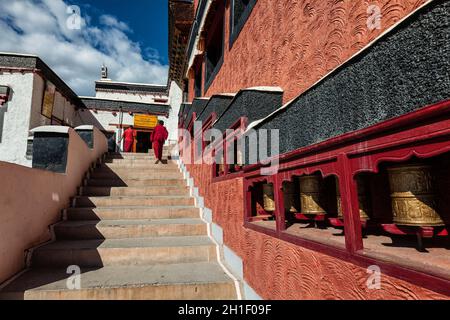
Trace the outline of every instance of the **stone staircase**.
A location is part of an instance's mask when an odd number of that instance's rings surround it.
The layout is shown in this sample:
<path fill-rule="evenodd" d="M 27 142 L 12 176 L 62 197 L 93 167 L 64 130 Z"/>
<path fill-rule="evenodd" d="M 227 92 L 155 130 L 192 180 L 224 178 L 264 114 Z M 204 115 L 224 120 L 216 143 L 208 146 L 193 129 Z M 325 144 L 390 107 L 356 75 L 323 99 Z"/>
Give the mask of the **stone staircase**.
<path fill-rule="evenodd" d="M 216 247 L 207 234 L 207 226 L 201 219 L 181 173 L 174 162 L 156 165 L 153 156 L 141 154 L 110 154 L 105 162 L 95 169 L 85 181 L 71 207 L 65 212 L 63 221 L 52 228 L 57 240 L 31 251 L 31 268 L 0 291 L 0 299 L 181 299 L 235 299 L 237 295 L 234 283 L 217 262 Z M 71 274 L 67 274 L 67 267 L 77 265 L 81 270 L 81 289 L 72 290 L 66 285 Z"/>

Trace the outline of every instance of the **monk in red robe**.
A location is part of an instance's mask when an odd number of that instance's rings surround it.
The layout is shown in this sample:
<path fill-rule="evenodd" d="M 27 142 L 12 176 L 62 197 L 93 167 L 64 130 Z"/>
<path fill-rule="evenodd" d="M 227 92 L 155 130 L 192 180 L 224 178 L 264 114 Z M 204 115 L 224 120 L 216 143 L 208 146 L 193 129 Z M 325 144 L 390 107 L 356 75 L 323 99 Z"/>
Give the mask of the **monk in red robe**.
<path fill-rule="evenodd" d="M 160 120 L 158 124 L 155 128 L 151 135 L 151 140 L 155 156 L 157 160 L 156 163 L 157 164 L 162 161 L 163 147 L 165 142 L 168 138 L 168 132 L 166 128 L 164 126 L 164 122 Z"/>
<path fill-rule="evenodd" d="M 123 139 L 124 141 L 124 152 L 128 152 L 126 153 L 132 152 L 133 144 L 134 144 L 134 140 L 136 136 L 136 133 L 132 126 L 131 126 L 125 130 L 122 136 L 121 142 Z"/>

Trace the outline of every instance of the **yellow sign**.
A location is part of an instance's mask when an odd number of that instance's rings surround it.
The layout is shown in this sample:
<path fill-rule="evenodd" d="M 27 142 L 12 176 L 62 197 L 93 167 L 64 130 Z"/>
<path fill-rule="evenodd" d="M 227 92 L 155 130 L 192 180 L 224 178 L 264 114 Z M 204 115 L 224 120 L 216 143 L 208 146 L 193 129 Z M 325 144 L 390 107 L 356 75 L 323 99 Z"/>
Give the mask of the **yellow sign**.
<path fill-rule="evenodd" d="M 45 90 L 43 100 L 41 114 L 48 118 L 51 118 L 52 116 L 54 104 L 55 94 L 56 89 L 54 85 L 51 83 L 47 81 L 45 85 Z"/>
<path fill-rule="evenodd" d="M 134 126 L 140 128 L 155 128 L 158 122 L 158 117 L 153 115 L 143 115 L 137 114 L 135 115 L 134 116 Z"/>

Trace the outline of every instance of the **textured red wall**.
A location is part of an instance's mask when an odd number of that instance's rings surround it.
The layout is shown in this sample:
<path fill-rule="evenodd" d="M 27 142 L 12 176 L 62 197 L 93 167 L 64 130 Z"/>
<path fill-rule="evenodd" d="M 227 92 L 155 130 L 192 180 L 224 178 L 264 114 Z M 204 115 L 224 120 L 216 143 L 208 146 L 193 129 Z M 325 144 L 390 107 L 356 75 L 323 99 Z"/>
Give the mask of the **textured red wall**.
<path fill-rule="evenodd" d="M 245 228 L 243 226 L 243 191 L 242 178 L 212 183 L 211 166 L 207 165 L 188 165 L 187 167 L 205 201 L 205 206 L 213 210 L 213 221 L 224 229 L 224 243 L 243 259 L 244 265 L 244 277 L 247 282 L 259 295 L 265 299 L 277 300 L 282 299 L 411 299 L 447 299 L 447 297 L 398 279 L 382 275 L 382 286 L 380 290 L 369 290 L 366 286 L 367 275 L 366 269 L 343 261 L 336 258 L 315 252 Z"/>
<path fill-rule="evenodd" d="M 226 14 L 225 39 L 226 39 L 224 64 L 205 96 L 225 92 L 236 92 L 243 88 L 257 86 L 281 86 L 285 91 L 284 100 L 288 101 L 302 93 L 322 77 L 357 52 L 387 28 L 425 2 L 425 0 L 380 0 L 376 1 L 330 0 L 259 0 L 246 24 L 230 51 L 228 47 L 229 31 L 229 7 Z M 211 165 L 187 165 L 188 169 L 205 200 L 205 205 L 213 210 L 213 220 L 223 228 L 225 244 L 244 260 L 244 278 L 264 299 L 438 299 L 446 297 L 401 280 L 383 275 L 382 290 L 368 290 L 366 286 L 367 274 L 365 269 L 347 262 L 288 243 L 243 227 L 243 187 L 241 179 L 212 183 Z M 382 14 L 382 30 L 367 30 L 367 7 L 372 4 L 379 4 Z"/>
<path fill-rule="evenodd" d="M 236 92 L 243 88 L 258 86 L 279 86 L 285 90 L 284 101 L 288 101 L 299 95 L 330 71 L 338 66 L 403 17 L 425 2 L 424 0 L 326 0 L 259 0 L 231 50 L 229 50 L 229 6 L 226 14 L 224 63 L 213 83 L 204 95 L 209 97 L 213 94 L 225 92 Z M 367 8 L 373 4 L 379 5 L 382 15 L 382 29 L 370 31 L 367 26 Z"/>

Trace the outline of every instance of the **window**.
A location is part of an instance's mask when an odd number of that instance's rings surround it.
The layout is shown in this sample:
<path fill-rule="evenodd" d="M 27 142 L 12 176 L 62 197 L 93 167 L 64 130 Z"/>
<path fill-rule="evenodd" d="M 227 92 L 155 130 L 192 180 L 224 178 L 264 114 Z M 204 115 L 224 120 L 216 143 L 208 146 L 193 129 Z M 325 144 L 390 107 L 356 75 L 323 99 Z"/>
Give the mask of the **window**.
<path fill-rule="evenodd" d="M 212 24 L 208 32 L 206 39 L 206 50 L 205 60 L 206 64 L 205 73 L 205 91 L 209 87 L 220 68 L 223 61 L 224 45 L 224 16 L 225 10 L 223 2 L 218 9 L 215 19 Z"/>
<path fill-rule="evenodd" d="M 29 137 L 27 140 L 26 158 L 28 160 L 32 160 L 33 154 L 33 137 Z"/>
<path fill-rule="evenodd" d="M 184 88 L 183 93 L 183 102 L 187 102 L 189 98 L 189 82 L 188 80 L 184 80 L 183 84 Z"/>
<path fill-rule="evenodd" d="M 237 38 L 244 25 L 248 18 L 253 8 L 257 1 L 258 0 L 232 0 L 231 21 L 230 45 L 230 48 L 234 42 Z"/>
<path fill-rule="evenodd" d="M 202 95 L 202 79 L 201 64 L 199 64 L 196 68 L 195 72 L 194 83 L 194 91 L 195 97 L 201 97 Z"/>
<path fill-rule="evenodd" d="M 241 117 L 230 129 L 231 131 L 224 134 L 222 142 L 220 147 L 216 147 L 217 151 L 216 156 L 216 162 L 214 174 L 214 177 L 228 176 L 232 174 L 240 174 L 243 168 L 243 153 L 244 141 L 242 136 L 247 126 L 247 118 Z"/>

